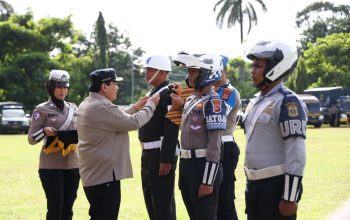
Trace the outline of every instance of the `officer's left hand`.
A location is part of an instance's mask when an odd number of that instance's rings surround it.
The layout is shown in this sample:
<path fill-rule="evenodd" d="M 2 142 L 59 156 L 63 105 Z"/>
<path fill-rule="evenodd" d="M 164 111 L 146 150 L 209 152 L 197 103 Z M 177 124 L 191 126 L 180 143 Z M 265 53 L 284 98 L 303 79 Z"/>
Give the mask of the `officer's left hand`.
<path fill-rule="evenodd" d="M 198 196 L 201 197 L 206 196 L 212 193 L 213 191 L 213 186 L 208 185 L 204 184 L 201 184 L 198 191 Z"/>
<path fill-rule="evenodd" d="M 184 104 L 185 103 L 183 99 L 181 98 L 182 97 L 174 93 L 171 93 L 170 96 L 172 100 L 172 106 L 171 108 L 175 110 L 177 110 L 181 109 L 181 108 Z"/>
<path fill-rule="evenodd" d="M 289 216 L 294 215 L 297 211 L 298 206 L 296 202 L 290 202 L 283 200 L 281 200 L 278 207 L 279 209 L 280 214 L 285 217 Z"/>
<path fill-rule="evenodd" d="M 159 175 L 167 175 L 170 171 L 172 167 L 173 166 L 169 163 L 160 163 L 159 170 Z"/>
<path fill-rule="evenodd" d="M 138 111 L 145 105 L 149 97 L 145 96 L 143 97 L 141 97 L 138 101 L 138 102 L 134 104 L 135 109 Z"/>

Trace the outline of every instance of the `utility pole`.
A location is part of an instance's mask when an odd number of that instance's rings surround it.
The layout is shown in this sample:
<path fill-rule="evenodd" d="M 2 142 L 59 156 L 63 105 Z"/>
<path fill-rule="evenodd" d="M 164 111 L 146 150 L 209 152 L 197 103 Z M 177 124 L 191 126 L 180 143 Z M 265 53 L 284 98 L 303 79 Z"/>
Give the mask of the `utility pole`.
<path fill-rule="evenodd" d="M 131 54 L 129 54 L 130 63 L 131 67 L 131 104 L 134 103 L 134 70 L 133 59 L 133 55 Z"/>

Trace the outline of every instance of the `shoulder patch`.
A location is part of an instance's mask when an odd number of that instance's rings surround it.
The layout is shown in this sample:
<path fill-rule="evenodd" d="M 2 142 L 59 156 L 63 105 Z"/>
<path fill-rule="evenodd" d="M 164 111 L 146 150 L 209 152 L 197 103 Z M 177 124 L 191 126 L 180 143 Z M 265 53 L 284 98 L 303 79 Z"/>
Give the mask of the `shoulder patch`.
<path fill-rule="evenodd" d="M 306 138 L 306 123 L 307 121 L 306 114 L 300 101 L 296 96 L 292 94 L 289 94 L 284 97 L 281 105 L 281 109 L 279 117 L 279 123 L 282 136 L 285 139 L 294 136 L 298 136 L 304 138 Z"/>
<path fill-rule="evenodd" d="M 226 128 L 226 109 L 225 102 L 220 98 L 216 96 L 209 98 L 211 99 L 206 102 L 204 109 L 204 113 L 206 122 L 206 126 L 208 130 L 225 130 Z"/>
<path fill-rule="evenodd" d="M 38 120 L 40 116 L 40 112 L 38 111 L 34 112 L 33 113 L 32 117 L 34 120 Z"/>

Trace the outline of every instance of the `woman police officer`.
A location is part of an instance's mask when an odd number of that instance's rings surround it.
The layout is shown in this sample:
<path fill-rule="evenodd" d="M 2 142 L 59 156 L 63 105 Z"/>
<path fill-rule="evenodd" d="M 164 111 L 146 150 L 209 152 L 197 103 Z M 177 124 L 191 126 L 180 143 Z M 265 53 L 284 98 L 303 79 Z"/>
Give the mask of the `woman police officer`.
<path fill-rule="evenodd" d="M 73 212 L 72 210 L 73 204 L 77 196 L 77 191 L 80 179 L 78 165 L 78 154 L 75 148 L 77 143 L 76 118 L 75 114 L 77 107 L 74 103 L 64 101 L 69 89 L 69 80 L 70 76 L 68 72 L 63 70 L 52 70 L 46 83 L 46 88 L 50 96 L 49 100 L 36 106 L 32 115 L 32 121 L 28 135 L 28 142 L 32 145 L 36 144 L 43 140 L 43 146 L 40 153 L 39 166 L 39 174 L 47 200 L 47 210 L 46 219 L 72 219 Z"/>

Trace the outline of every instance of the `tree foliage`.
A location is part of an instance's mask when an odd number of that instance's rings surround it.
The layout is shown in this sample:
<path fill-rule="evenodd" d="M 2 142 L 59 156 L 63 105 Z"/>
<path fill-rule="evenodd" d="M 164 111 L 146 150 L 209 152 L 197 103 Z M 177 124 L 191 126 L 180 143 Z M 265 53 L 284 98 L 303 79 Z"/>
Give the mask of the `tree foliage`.
<path fill-rule="evenodd" d="M 248 99 L 253 97 L 253 96 L 257 91 L 255 87 L 253 85 L 250 79 L 250 74 L 251 64 L 246 62 L 241 58 L 235 58 L 230 60 L 228 64 L 228 77 L 233 86 L 240 92 L 241 98 L 246 98 Z"/>
<path fill-rule="evenodd" d="M 314 43 L 316 42 L 317 38 L 322 38 L 334 33 L 345 33 L 350 32 L 350 5 L 342 5 L 336 6 L 332 3 L 328 2 L 316 2 L 311 4 L 301 11 L 297 13 L 296 17 L 296 21 L 297 27 L 303 30 L 301 39 L 300 39 L 302 51 L 306 50 L 309 42 Z"/>
<path fill-rule="evenodd" d="M 10 4 L 3 0 L 0 0 L 0 21 L 4 21 L 9 19 L 8 18 L 14 13 L 13 7 Z"/>
<path fill-rule="evenodd" d="M 262 0 L 219 0 L 214 7 L 214 12 L 218 11 L 216 19 L 217 24 L 221 29 L 226 20 L 227 27 L 230 28 L 238 23 L 240 27 L 240 34 L 241 44 L 243 41 L 243 27 L 246 22 L 248 23 L 248 29 L 247 33 L 249 34 L 253 25 L 256 25 L 258 21 L 257 14 L 255 9 L 254 4 L 259 4 L 264 12 L 268 11 L 267 10 L 266 6 Z M 218 7 L 221 5 L 220 10 Z"/>
<path fill-rule="evenodd" d="M 350 87 L 350 62 L 349 64 L 350 56 L 350 33 L 336 33 L 338 34 L 333 34 L 324 38 L 319 38 L 315 44 L 309 43 L 308 46 L 309 49 L 304 52 L 306 73 L 313 79 L 309 87 L 338 86 Z"/>
<path fill-rule="evenodd" d="M 103 16 L 101 12 L 99 12 L 99 14 L 95 27 L 95 35 L 96 47 L 98 52 L 98 56 L 96 56 L 97 60 L 97 68 L 106 68 L 107 66 L 108 59 L 107 55 L 108 43 L 107 33 L 105 25 L 105 21 Z"/>
<path fill-rule="evenodd" d="M 134 75 L 135 100 L 146 92 L 147 87 L 144 82 L 139 60 L 144 52 L 139 48 L 133 50 L 130 40 L 124 33 L 120 33 L 116 26 L 111 25 L 106 29 L 102 13 L 100 13 L 95 26 L 96 28 L 92 34 L 90 39 L 85 38 L 83 34 L 74 28 L 70 16 L 63 18 L 44 18 L 37 21 L 33 21 L 33 15 L 31 11 L 27 11 L 24 15 L 13 14 L 4 21 L 0 21 L 0 101 L 8 101 L 10 100 L 22 102 L 28 110 L 32 110 L 36 105 L 44 101 L 48 98 L 48 94 L 44 86 L 49 73 L 53 69 L 61 69 L 66 70 L 71 74 L 71 79 L 69 93 L 67 100 L 74 102 L 78 104 L 88 95 L 88 89 L 90 82 L 89 77 L 89 73 L 99 68 L 111 67 L 116 69 L 119 75 L 124 77 L 124 81 L 120 83 L 120 88 L 118 98 L 118 103 L 123 104 L 131 103 L 131 75 Z M 100 48 L 96 54 L 96 48 Z"/>

